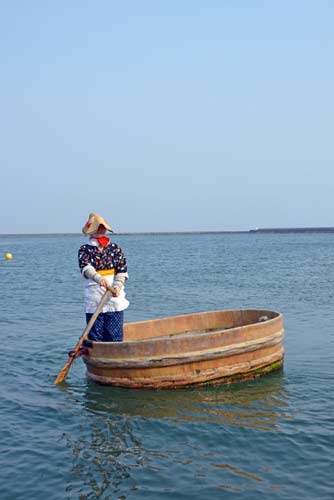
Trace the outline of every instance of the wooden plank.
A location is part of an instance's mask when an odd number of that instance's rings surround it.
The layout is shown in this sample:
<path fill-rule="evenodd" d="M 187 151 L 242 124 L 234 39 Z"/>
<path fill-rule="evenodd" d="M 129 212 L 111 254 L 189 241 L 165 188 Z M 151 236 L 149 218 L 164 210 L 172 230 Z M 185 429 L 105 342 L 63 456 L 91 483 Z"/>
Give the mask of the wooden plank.
<path fill-rule="evenodd" d="M 283 338 L 283 329 L 271 336 L 237 344 L 211 349 L 206 349 L 201 351 L 183 352 L 173 356 L 167 355 L 162 357 L 160 356 L 129 358 L 95 358 L 92 356 L 85 357 L 85 361 L 88 366 L 92 365 L 97 367 L 110 368 L 118 367 L 127 368 L 137 367 L 142 368 L 153 366 L 168 366 L 192 363 L 197 361 L 228 357 L 236 354 L 240 354 L 257 350 L 263 347 L 267 347 L 280 344 Z"/>
<path fill-rule="evenodd" d="M 160 376 L 160 377 L 112 377 L 89 372 L 88 377 L 93 380 L 102 384 L 112 385 L 120 387 L 137 388 L 173 388 L 185 386 L 200 385 L 212 383 L 224 383 L 230 383 L 231 377 L 237 377 L 238 380 L 246 380 L 255 376 L 254 372 L 263 369 L 263 373 L 270 373 L 270 366 L 275 366 L 274 370 L 282 366 L 284 352 L 282 349 L 280 352 L 252 361 L 243 362 L 233 366 L 209 368 L 205 370 L 201 370 L 185 378 L 182 374 L 172 378 Z M 264 368 L 268 368 L 267 372 Z"/>

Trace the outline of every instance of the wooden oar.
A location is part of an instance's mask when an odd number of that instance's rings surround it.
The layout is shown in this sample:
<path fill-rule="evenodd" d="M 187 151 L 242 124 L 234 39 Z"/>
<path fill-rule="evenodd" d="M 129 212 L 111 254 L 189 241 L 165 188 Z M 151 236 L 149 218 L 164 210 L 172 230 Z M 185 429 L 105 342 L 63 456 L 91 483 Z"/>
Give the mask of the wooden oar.
<path fill-rule="evenodd" d="M 109 296 L 112 290 L 107 289 L 104 295 L 97 308 L 87 325 L 74 349 L 72 355 L 62 369 L 58 374 L 55 380 L 54 384 L 57 385 L 65 381 L 71 366 L 75 358 L 76 358 L 84 340 L 86 339 L 97 317 L 100 313 L 102 309 L 104 304 Z"/>

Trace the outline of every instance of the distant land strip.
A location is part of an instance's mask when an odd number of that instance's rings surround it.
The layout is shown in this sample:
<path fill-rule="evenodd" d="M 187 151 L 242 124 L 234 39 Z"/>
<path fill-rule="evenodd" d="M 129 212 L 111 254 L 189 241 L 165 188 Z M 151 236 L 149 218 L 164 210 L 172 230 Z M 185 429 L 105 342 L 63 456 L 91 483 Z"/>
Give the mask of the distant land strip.
<path fill-rule="evenodd" d="M 250 233 L 330 233 L 334 232 L 334 227 L 297 227 L 293 228 L 258 228 L 247 231 Z"/>
<path fill-rule="evenodd" d="M 165 231 L 157 232 L 159 231 L 145 232 L 114 232 L 113 235 L 125 235 L 129 236 L 146 235 L 152 236 L 157 235 L 175 235 L 190 234 L 188 235 L 197 234 L 250 234 L 257 233 L 255 234 L 276 233 L 334 233 L 334 227 L 292 227 L 290 228 L 258 228 L 249 230 L 229 231 Z M 82 233 L 4 233 L 0 233 L 0 237 L 38 237 L 77 236 L 83 236 Z"/>

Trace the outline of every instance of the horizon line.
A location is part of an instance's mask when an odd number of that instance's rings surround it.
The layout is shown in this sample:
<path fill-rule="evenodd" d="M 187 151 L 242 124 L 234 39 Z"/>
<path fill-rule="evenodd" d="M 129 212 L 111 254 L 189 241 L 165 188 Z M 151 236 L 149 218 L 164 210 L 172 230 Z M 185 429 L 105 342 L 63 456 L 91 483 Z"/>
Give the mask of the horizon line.
<path fill-rule="evenodd" d="M 330 226 L 326 227 L 318 226 L 311 227 L 309 226 L 301 227 L 282 227 L 262 228 L 258 228 L 246 230 L 198 230 L 188 231 L 184 230 L 178 231 L 153 231 L 113 232 L 112 235 L 161 235 L 184 234 L 238 234 L 261 233 L 268 233 L 273 232 L 277 233 L 292 232 L 334 232 L 334 227 Z M 0 233 L 0 237 L 9 237 L 18 236 L 22 237 L 27 236 L 84 236 L 81 232 L 53 232 L 51 233 Z"/>

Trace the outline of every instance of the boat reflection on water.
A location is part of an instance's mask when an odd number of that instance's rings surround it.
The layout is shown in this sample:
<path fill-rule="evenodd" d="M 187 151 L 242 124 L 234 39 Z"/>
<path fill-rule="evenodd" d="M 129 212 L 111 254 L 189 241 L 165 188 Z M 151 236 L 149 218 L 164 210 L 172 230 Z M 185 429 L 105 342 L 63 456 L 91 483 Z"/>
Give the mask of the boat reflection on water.
<path fill-rule="evenodd" d="M 185 467 L 188 460 L 193 477 L 208 477 L 208 457 L 214 461 L 211 468 L 220 467 L 220 475 L 234 473 L 234 479 L 229 487 L 234 488 L 240 479 L 252 476 L 239 468 L 236 463 L 227 464 L 226 451 L 227 447 L 226 434 L 234 434 L 240 438 L 240 428 L 248 428 L 266 434 L 280 432 L 280 420 L 288 418 L 287 399 L 284 388 L 284 377 L 282 372 L 277 372 L 260 380 L 227 386 L 211 386 L 193 389 L 161 390 L 132 390 L 103 386 L 87 381 L 82 400 L 84 422 L 81 426 L 79 437 L 67 436 L 67 443 L 73 455 L 73 463 L 67 493 L 82 498 L 124 498 L 136 489 L 142 489 L 142 481 L 152 481 L 152 474 L 162 474 L 161 480 L 170 481 L 169 467 Z M 225 449 L 209 445 L 201 435 L 208 432 L 221 437 Z M 195 436 L 197 449 L 188 449 L 184 435 L 191 439 Z M 232 478 L 224 478 L 226 485 Z M 220 435 L 225 432 L 225 439 Z"/>
<path fill-rule="evenodd" d="M 260 380 L 221 386 L 212 386 L 171 390 L 128 390 L 96 385 L 88 381 L 85 396 L 85 406 L 88 411 L 95 414 L 108 415 L 114 414 L 159 419 L 169 419 L 175 421 L 182 421 L 216 423 L 226 425 L 235 425 L 239 427 L 251 427 L 255 429 L 274 432 L 279 431 L 278 425 L 281 418 L 287 418 L 285 411 L 287 403 L 283 383 L 283 371 L 272 374 Z"/>

